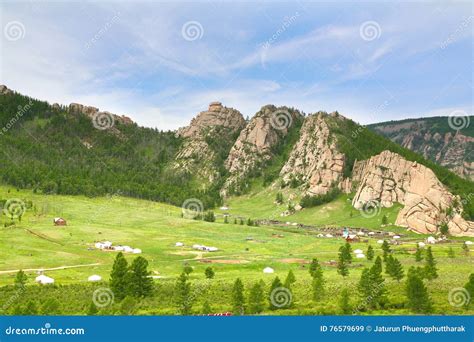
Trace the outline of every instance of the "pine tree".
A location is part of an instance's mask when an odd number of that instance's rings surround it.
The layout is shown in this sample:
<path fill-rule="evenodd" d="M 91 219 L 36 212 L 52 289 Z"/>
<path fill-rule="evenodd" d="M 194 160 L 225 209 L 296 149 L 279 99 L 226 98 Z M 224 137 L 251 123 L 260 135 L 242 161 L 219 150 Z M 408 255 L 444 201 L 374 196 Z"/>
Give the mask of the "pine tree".
<path fill-rule="evenodd" d="M 386 273 L 393 279 L 398 281 L 399 282 L 404 276 L 403 266 L 402 265 L 399 260 L 394 257 L 390 254 L 387 258 L 386 265 L 387 265 L 386 269 Z"/>
<path fill-rule="evenodd" d="M 374 265 L 370 269 L 369 274 L 371 289 L 371 298 L 372 300 L 371 303 L 373 307 L 377 304 L 382 304 L 385 300 L 385 294 L 386 292 L 384 284 L 384 279 L 382 276 L 382 261 L 379 255 L 375 260 Z"/>
<path fill-rule="evenodd" d="M 352 263 L 352 248 L 350 244 L 351 243 L 346 242 L 344 246 L 343 247 L 343 255 L 345 262 L 349 263 L 348 264 Z"/>
<path fill-rule="evenodd" d="M 244 315 L 245 311 L 244 286 L 240 278 L 237 278 L 234 284 L 232 292 L 233 306 L 233 313 L 236 315 Z"/>
<path fill-rule="evenodd" d="M 275 306 L 273 304 L 272 294 L 273 290 L 277 289 L 278 288 L 283 287 L 283 285 L 280 280 L 278 276 L 273 280 L 273 281 L 270 288 L 268 300 L 269 300 L 269 306 L 271 310 L 274 310 L 279 308 Z"/>
<path fill-rule="evenodd" d="M 205 277 L 208 279 L 213 279 L 215 275 L 215 273 L 212 267 L 207 267 L 205 270 Z"/>
<path fill-rule="evenodd" d="M 391 252 L 391 250 L 389 244 L 387 240 L 384 240 L 381 249 L 382 247 L 383 253 L 383 260 L 386 261 L 387 257 Z"/>
<path fill-rule="evenodd" d="M 436 265 L 436 261 L 435 261 L 433 256 L 431 247 L 428 247 L 427 251 L 426 252 L 426 256 L 424 272 L 426 279 L 430 280 L 434 279 L 438 277 Z"/>
<path fill-rule="evenodd" d="M 175 285 L 174 294 L 175 300 L 178 310 L 181 315 L 190 315 L 192 307 L 191 286 L 188 282 L 187 275 L 183 272 L 179 277 Z"/>
<path fill-rule="evenodd" d="M 225 224 L 230 223 L 228 221 L 228 217 L 226 214 L 224 217 L 224 222 Z"/>
<path fill-rule="evenodd" d="M 362 298 L 367 298 L 369 297 L 372 290 L 371 283 L 370 272 L 369 268 L 364 268 L 362 272 L 361 277 L 358 284 L 358 290 L 361 297 Z"/>
<path fill-rule="evenodd" d="M 462 246 L 463 252 L 467 255 L 468 255 L 470 251 L 469 247 L 465 242 Z"/>
<path fill-rule="evenodd" d="M 313 296 L 313 300 L 318 301 L 322 300 L 324 297 L 325 288 L 324 287 L 325 283 L 323 275 L 323 271 L 317 259 L 313 259 L 309 269 L 310 275 L 311 275 L 313 279 L 312 284 Z"/>
<path fill-rule="evenodd" d="M 367 254 L 367 258 L 369 261 L 373 260 L 373 259 L 375 255 L 373 247 L 370 244 L 367 249 L 366 256 Z"/>
<path fill-rule="evenodd" d="M 25 274 L 23 270 L 19 270 L 16 275 L 15 280 L 15 282 L 14 282 L 17 287 L 24 287 L 28 279 L 27 275 Z"/>
<path fill-rule="evenodd" d="M 188 265 L 185 265 L 183 269 L 184 273 L 187 275 L 191 274 L 193 271 L 193 267 Z"/>
<path fill-rule="evenodd" d="M 346 250 L 345 246 L 341 246 L 339 250 L 338 262 L 337 267 L 337 273 L 344 277 L 348 276 L 349 272 L 348 268 L 346 264 L 346 258 L 344 254 Z"/>
<path fill-rule="evenodd" d="M 127 293 L 128 285 L 127 280 L 128 282 L 128 264 L 122 252 L 119 252 L 116 257 L 111 272 L 109 285 L 114 294 L 114 298 L 118 300 L 124 299 Z"/>
<path fill-rule="evenodd" d="M 284 283 L 284 287 L 291 289 L 291 286 L 296 282 L 296 278 L 293 273 L 292 270 L 289 270 L 289 271 L 286 278 Z"/>
<path fill-rule="evenodd" d="M 421 262 L 423 259 L 423 252 L 419 245 L 417 245 L 415 255 L 415 259 L 417 262 Z"/>
<path fill-rule="evenodd" d="M 264 309 L 264 300 L 265 302 L 264 288 L 262 282 L 256 282 L 252 287 L 250 291 L 248 302 L 249 304 L 249 313 L 252 314 L 256 314 L 261 313 Z"/>
<path fill-rule="evenodd" d="M 350 294 L 348 289 L 344 288 L 341 292 L 341 296 L 339 300 L 339 306 L 341 310 L 342 314 L 348 314 L 351 312 L 352 308 L 350 302 Z"/>
<path fill-rule="evenodd" d="M 431 300 L 428 293 L 427 289 L 422 280 L 417 273 L 413 267 L 408 271 L 406 285 L 406 293 L 408 301 L 408 307 L 416 313 L 429 313 L 431 310 Z"/>
<path fill-rule="evenodd" d="M 151 295 L 153 290 L 153 280 L 150 276 L 151 273 L 148 270 L 148 261 L 144 257 L 138 256 L 132 263 L 129 270 L 128 277 L 128 284 L 127 293 L 134 297 L 146 297 Z"/>
<path fill-rule="evenodd" d="M 382 225 L 387 225 L 388 223 L 388 217 L 385 215 L 384 214 L 381 221 Z"/>

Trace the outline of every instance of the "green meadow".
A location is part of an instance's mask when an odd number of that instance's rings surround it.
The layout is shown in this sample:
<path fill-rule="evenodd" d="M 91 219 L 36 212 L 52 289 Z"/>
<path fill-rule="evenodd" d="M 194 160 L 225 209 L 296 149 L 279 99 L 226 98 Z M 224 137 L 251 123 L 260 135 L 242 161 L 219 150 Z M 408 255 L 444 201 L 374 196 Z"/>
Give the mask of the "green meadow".
<path fill-rule="evenodd" d="M 0 192 L 0 199 L 18 198 L 33 204 L 16 224 L 8 226 L 10 219 L 3 214 L 0 231 L 0 287 L 0 307 L 12 294 L 16 270 L 23 269 L 28 276 L 27 288 L 41 287 L 42 298 L 52 297 L 79 302 L 77 306 L 65 305 L 65 314 L 83 314 L 90 302 L 90 297 L 95 287 L 106 286 L 115 256 L 117 252 L 94 249 L 94 242 L 109 240 L 115 245 L 126 245 L 143 250 L 141 255 L 147 259 L 158 292 L 157 296 L 145 299 L 138 304 L 135 314 L 176 314 L 170 297 L 173 285 L 186 264 L 194 267 L 189 279 L 194 286 L 206 286 L 206 295 L 196 296 L 193 312 L 198 313 L 204 300 L 212 301 L 213 309 L 221 312 L 231 310 L 230 290 L 236 278 L 241 278 L 247 288 L 261 279 L 269 286 L 276 275 L 283 281 L 291 269 L 297 278 L 293 291 L 294 307 L 285 310 L 265 311 L 266 314 L 337 314 L 338 293 L 345 287 L 351 291 L 351 302 L 355 306 L 358 300 L 356 286 L 363 268 L 372 266 L 372 262 L 365 259 L 355 259 L 349 268 L 349 276 L 344 279 L 337 273 L 334 262 L 338 257 L 338 249 L 345 242 L 341 237 L 328 238 L 319 236 L 317 231 L 298 228 L 290 224 L 283 226 L 249 226 L 234 222 L 234 217 L 258 219 L 275 219 L 283 221 L 334 227 L 335 231 L 341 231 L 343 226 L 364 227 L 375 231 L 386 230 L 402 235 L 399 245 L 392 246 L 395 255 L 402 263 L 405 271 L 411 266 L 423 266 L 415 261 L 414 253 L 417 242 L 424 241 L 426 237 L 392 225 L 381 227 L 381 216 L 387 215 L 389 223 L 393 223 L 400 207 L 385 209 L 373 217 L 367 218 L 351 207 L 348 196 L 341 196 L 331 203 L 299 211 L 287 217 L 279 216 L 285 209 L 284 205 L 277 206 L 274 202 L 276 191 L 260 189 L 246 195 L 228 199 L 229 223 L 224 223 L 223 212 L 215 207 L 216 223 L 183 218 L 181 208 L 154 202 L 118 196 L 91 198 L 75 196 L 44 195 L 2 186 Z M 473 269 L 474 251 L 467 253 L 461 248 L 466 238 L 451 238 L 449 243 L 435 244 L 432 248 L 437 263 L 439 278 L 426 282 L 433 304 L 433 312 L 437 314 L 472 314 L 474 309 L 451 306 L 447 296 L 452 289 L 464 286 Z M 405 308 L 404 279 L 400 283 L 385 276 L 390 304 L 384 309 L 360 314 L 405 314 L 410 312 Z M 316 304 L 312 300 L 308 262 L 317 257 L 323 267 L 328 296 L 324 301 Z M 367 236 L 352 244 L 352 249 L 366 250 L 371 244 L 377 256 L 382 254 L 378 237 Z M 39 269 L 55 280 L 55 286 L 44 286 L 34 283 Z M 193 249 L 193 244 L 218 247 L 217 252 L 204 252 Z M 211 265 L 217 274 L 213 280 L 205 279 L 204 270 Z M 91 284 L 86 280 L 93 273 L 102 276 L 104 282 Z M 55 226 L 52 221 L 56 217 L 67 219 L 67 226 Z M 274 268 L 274 274 L 263 274 L 264 267 Z M 132 261 L 137 255 L 125 253 L 127 260 Z M 175 247 L 176 242 L 182 242 L 184 247 Z M 24 301 L 28 296 L 28 292 L 18 301 Z M 447 254 L 451 247 L 455 256 Z"/>

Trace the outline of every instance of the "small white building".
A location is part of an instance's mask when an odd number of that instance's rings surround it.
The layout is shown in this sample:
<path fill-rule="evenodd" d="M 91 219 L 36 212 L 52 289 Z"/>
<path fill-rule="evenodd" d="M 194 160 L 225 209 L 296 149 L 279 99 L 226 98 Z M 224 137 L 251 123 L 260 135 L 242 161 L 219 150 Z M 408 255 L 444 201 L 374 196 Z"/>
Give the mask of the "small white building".
<path fill-rule="evenodd" d="M 358 249 L 354 250 L 355 255 L 356 254 L 360 254 L 364 252 L 360 249 Z"/>
<path fill-rule="evenodd" d="M 396 235 L 392 237 L 394 238 L 392 239 L 398 239 L 402 238 L 398 235 Z"/>
<path fill-rule="evenodd" d="M 436 243 L 436 239 L 434 237 L 430 236 L 426 239 L 426 242 L 430 244 L 434 244 Z"/>
<path fill-rule="evenodd" d="M 325 238 L 333 238 L 333 235 L 329 234 L 324 235 L 327 237 Z"/>
<path fill-rule="evenodd" d="M 371 236 L 375 235 L 375 232 L 369 232 L 368 235 L 372 235 Z"/>
<path fill-rule="evenodd" d="M 422 248 L 425 247 L 425 243 L 423 242 L 418 242 L 418 247 Z"/>
<path fill-rule="evenodd" d="M 135 254 L 141 254 L 142 252 L 142 250 L 138 248 L 134 248 L 132 253 Z"/>
<path fill-rule="evenodd" d="M 474 243 L 471 241 L 465 241 L 465 245 L 471 245 Z"/>
<path fill-rule="evenodd" d="M 132 248 L 129 246 L 123 246 L 123 251 L 127 253 L 133 253 L 133 248 Z"/>
<path fill-rule="evenodd" d="M 92 275 L 88 277 L 88 281 L 90 282 L 94 282 L 101 281 L 102 279 L 102 277 L 98 275 Z"/>
<path fill-rule="evenodd" d="M 175 246 L 178 247 L 183 247 L 184 245 L 184 243 L 180 242 L 176 242 Z"/>
<path fill-rule="evenodd" d="M 45 275 L 42 274 L 35 278 L 35 281 L 40 284 L 52 284 L 54 283 L 54 279 Z"/>
<path fill-rule="evenodd" d="M 123 246 L 122 246 L 118 245 L 120 246 L 115 246 L 114 249 L 116 251 L 123 251 L 124 250 Z"/>
<path fill-rule="evenodd" d="M 263 269 L 263 273 L 270 274 L 274 273 L 274 269 L 270 267 L 266 267 Z"/>
<path fill-rule="evenodd" d="M 377 243 L 379 244 L 383 244 L 384 242 L 384 240 L 378 240 Z"/>
<path fill-rule="evenodd" d="M 365 258 L 365 255 L 362 253 L 357 253 L 356 256 L 356 258 L 361 259 L 361 258 Z"/>

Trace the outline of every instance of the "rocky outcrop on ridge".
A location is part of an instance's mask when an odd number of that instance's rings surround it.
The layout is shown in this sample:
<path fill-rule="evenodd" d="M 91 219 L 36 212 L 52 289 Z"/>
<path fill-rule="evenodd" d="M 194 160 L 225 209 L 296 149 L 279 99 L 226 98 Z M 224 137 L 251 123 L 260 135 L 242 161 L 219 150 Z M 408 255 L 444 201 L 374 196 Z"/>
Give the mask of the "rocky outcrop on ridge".
<path fill-rule="evenodd" d="M 226 181 L 222 190 L 221 194 L 225 196 L 233 192 L 242 190 L 242 184 L 249 175 L 262 169 L 273 157 L 273 153 L 272 149 L 286 136 L 289 130 L 296 121 L 302 119 L 302 115 L 298 112 L 285 107 L 278 108 L 272 105 L 268 105 L 261 108 L 250 121 L 246 127 L 241 132 L 237 140 L 230 151 L 225 166 L 230 175 Z"/>
<path fill-rule="evenodd" d="M 295 145 L 287 161 L 281 170 L 280 175 L 286 184 L 295 181 L 300 184 L 308 195 L 317 195 L 326 194 L 329 190 L 335 186 L 339 186 L 344 192 L 350 192 L 351 185 L 349 180 L 342 182 L 343 178 L 345 159 L 345 155 L 338 151 L 335 137 L 331 134 L 330 129 L 326 121 L 328 114 L 320 112 L 316 114 L 306 117 L 300 132 L 300 136 L 299 140 Z"/>
<path fill-rule="evenodd" d="M 179 129 L 177 135 L 183 137 L 184 141 L 182 146 L 176 155 L 172 168 L 178 172 L 182 172 L 191 174 L 201 180 L 206 181 L 203 183 L 212 182 L 220 176 L 220 167 L 225 157 L 221 157 L 221 153 L 227 155 L 238 134 L 245 127 L 246 122 L 241 113 L 235 109 L 225 107 L 219 102 L 212 102 L 207 111 L 200 112 L 196 117 L 192 119 L 190 125 Z"/>
<path fill-rule="evenodd" d="M 396 202 L 405 205 L 399 213 L 396 221 L 397 225 L 403 226 L 420 233 L 436 233 L 441 223 L 447 223 L 451 235 L 474 235 L 474 222 L 464 220 L 461 216 L 461 210 L 458 204 L 460 199 L 451 194 L 437 178 L 431 169 L 417 163 L 409 161 L 397 154 L 389 151 L 383 152 L 364 161 L 355 162 L 353 173 L 353 180 L 358 186 L 352 204 L 357 209 L 363 208 L 364 204 L 371 201 L 375 201 L 383 207 L 390 207 Z"/>
<path fill-rule="evenodd" d="M 13 91 L 8 88 L 8 87 L 4 85 L 0 85 L 0 95 L 5 95 L 13 93 Z"/>
<path fill-rule="evenodd" d="M 71 103 L 69 106 L 69 111 L 72 113 L 82 113 L 89 117 L 91 120 L 95 120 L 96 116 L 100 118 L 101 116 L 108 117 L 112 117 L 115 122 L 119 122 L 123 124 L 134 124 L 133 120 L 127 116 L 114 114 L 107 111 L 100 112 L 98 108 L 91 106 L 87 106 L 77 103 Z"/>

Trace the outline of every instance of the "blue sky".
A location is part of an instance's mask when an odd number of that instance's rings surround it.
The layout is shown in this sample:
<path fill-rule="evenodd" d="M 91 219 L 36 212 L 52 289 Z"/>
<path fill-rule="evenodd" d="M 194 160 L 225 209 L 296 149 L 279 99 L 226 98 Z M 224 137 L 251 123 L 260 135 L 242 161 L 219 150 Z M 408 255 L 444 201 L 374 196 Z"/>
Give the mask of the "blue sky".
<path fill-rule="evenodd" d="M 472 115 L 473 101 L 473 11 L 471 2 L 430 2 L 420 3 L 374 2 L 365 3 L 337 2 L 172 2 L 102 1 L 83 3 L 32 1 L 1 2 L 1 49 L 0 82 L 17 91 L 45 100 L 66 104 L 77 102 L 131 117 L 141 125 L 166 129 L 173 129 L 187 124 L 198 112 L 206 109 L 209 102 L 218 100 L 250 117 L 266 104 L 293 106 L 310 114 L 319 110 L 339 112 L 363 124 L 401 118 L 451 114 L 457 110 Z"/>

